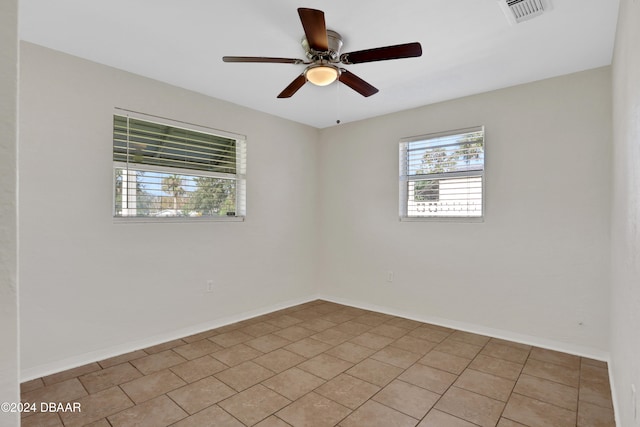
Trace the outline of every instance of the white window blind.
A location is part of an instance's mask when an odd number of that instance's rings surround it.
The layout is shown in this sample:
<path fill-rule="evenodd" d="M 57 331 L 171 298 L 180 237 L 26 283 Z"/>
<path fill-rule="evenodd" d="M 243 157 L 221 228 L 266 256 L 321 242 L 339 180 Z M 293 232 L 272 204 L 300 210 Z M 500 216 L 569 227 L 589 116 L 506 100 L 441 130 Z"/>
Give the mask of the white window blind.
<path fill-rule="evenodd" d="M 400 141 L 400 219 L 421 218 L 483 218 L 484 166 L 484 127 L 475 127 L 453 131 L 407 138 Z"/>
<path fill-rule="evenodd" d="M 172 217 L 191 218 L 242 218 L 246 213 L 245 191 L 246 183 L 246 147 L 244 137 L 203 127 L 135 113 L 118 110 L 113 119 L 114 211 L 114 217 L 128 217 L 165 218 Z"/>

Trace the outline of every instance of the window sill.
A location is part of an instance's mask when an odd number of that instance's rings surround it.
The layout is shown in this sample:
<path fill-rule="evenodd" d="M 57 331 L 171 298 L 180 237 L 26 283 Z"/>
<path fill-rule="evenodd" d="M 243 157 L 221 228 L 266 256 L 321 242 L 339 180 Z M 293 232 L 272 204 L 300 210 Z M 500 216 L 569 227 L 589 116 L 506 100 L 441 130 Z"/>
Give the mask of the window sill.
<path fill-rule="evenodd" d="M 444 222 L 467 223 L 480 223 L 484 222 L 484 217 L 399 217 L 400 222 Z"/>
<path fill-rule="evenodd" d="M 226 216 L 224 217 L 113 217 L 113 222 L 116 223 L 201 223 L 224 222 L 245 222 L 245 216 Z"/>

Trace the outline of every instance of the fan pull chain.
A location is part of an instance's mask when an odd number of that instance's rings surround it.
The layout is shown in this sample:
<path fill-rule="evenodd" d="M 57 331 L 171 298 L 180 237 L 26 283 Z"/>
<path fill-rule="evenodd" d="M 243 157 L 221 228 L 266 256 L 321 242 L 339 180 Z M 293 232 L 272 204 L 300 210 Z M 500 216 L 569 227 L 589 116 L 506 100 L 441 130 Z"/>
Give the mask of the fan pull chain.
<path fill-rule="evenodd" d="M 336 124 L 340 124 L 341 122 L 340 117 L 341 113 L 340 92 L 340 84 L 337 80 L 336 85 L 336 109 L 337 115 Z"/>

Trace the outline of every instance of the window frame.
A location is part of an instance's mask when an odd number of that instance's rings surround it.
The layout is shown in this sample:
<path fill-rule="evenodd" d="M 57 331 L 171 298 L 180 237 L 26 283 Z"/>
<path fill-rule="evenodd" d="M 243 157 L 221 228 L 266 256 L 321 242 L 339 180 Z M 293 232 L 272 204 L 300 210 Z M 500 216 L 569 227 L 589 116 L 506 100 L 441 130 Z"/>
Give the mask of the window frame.
<path fill-rule="evenodd" d="M 486 211 L 486 131 L 484 125 L 476 126 L 401 138 L 399 142 L 399 221 L 404 222 L 484 222 Z M 408 174 L 408 170 L 406 157 L 407 153 L 407 147 L 411 142 L 425 141 L 449 136 L 465 134 L 482 131 L 483 162 L 481 171 L 476 170 L 467 172 L 446 172 L 435 174 L 424 174 L 435 177 L 432 179 L 439 179 L 449 177 L 480 176 L 481 180 L 481 212 L 479 216 L 408 216 L 408 204 L 409 182 L 419 180 L 411 178 Z M 424 176 L 420 179 L 424 180 Z"/>
<path fill-rule="evenodd" d="M 242 222 L 246 220 L 246 164 L 247 160 L 246 136 L 205 126 L 124 109 L 116 106 L 111 117 L 119 116 L 181 129 L 198 132 L 235 140 L 236 144 L 236 174 L 230 174 L 184 168 L 179 168 L 124 162 L 113 160 L 114 145 L 112 140 L 112 158 L 111 162 L 112 174 L 112 199 L 111 204 L 113 221 L 117 223 L 127 223 L 150 222 L 157 223 L 186 222 L 190 223 L 203 222 Z M 199 217 L 181 216 L 168 217 L 154 216 L 116 216 L 116 194 L 117 184 L 116 179 L 117 169 L 125 168 L 138 171 L 183 175 L 198 177 L 207 177 L 227 179 L 234 179 L 236 183 L 236 215 L 230 216 L 203 216 Z M 112 136 L 114 128 L 112 123 Z"/>

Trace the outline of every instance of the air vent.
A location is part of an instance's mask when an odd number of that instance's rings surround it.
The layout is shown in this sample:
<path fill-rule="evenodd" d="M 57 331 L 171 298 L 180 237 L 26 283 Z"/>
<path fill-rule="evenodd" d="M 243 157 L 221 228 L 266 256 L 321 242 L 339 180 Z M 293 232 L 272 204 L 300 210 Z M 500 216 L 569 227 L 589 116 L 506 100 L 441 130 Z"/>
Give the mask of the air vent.
<path fill-rule="evenodd" d="M 537 17 L 550 9 L 550 5 L 549 1 L 539 0 L 499 0 L 500 5 L 502 8 L 510 23 L 515 24 Z"/>

